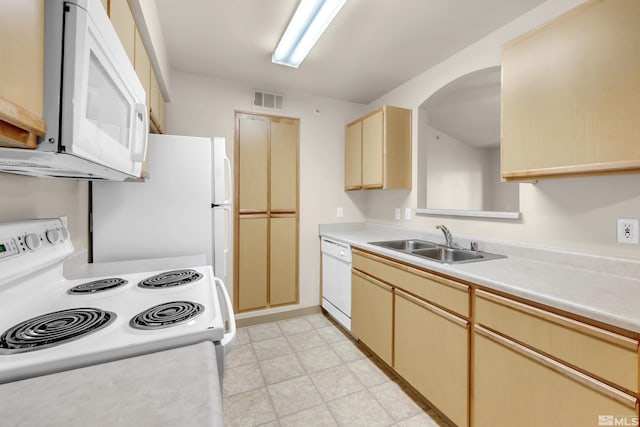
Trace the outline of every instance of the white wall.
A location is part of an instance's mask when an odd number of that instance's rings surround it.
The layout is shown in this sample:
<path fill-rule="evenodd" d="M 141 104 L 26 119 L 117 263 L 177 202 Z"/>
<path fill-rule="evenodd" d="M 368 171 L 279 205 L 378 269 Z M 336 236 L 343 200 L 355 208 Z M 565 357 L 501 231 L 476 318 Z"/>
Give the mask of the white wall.
<path fill-rule="evenodd" d="M 418 182 L 418 187 L 426 185 L 426 208 L 437 209 L 490 210 L 485 208 L 485 196 L 487 192 L 484 186 L 483 177 L 487 175 L 489 165 L 482 149 L 465 144 L 432 127 L 426 126 L 423 134 L 419 135 L 422 145 L 426 139 L 426 161 L 427 175 L 422 175 L 423 180 Z"/>
<path fill-rule="evenodd" d="M 600 177 L 553 179 L 541 181 L 536 184 L 520 184 L 520 209 L 524 216 L 520 221 L 480 220 L 420 216 L 408 221 L 392 221 L 394 207 L 417 207 L 417 155 L 413 164 L 413 192 L 370 192 L 367 205 L 367 218 L 374 222 L 387 222 L 408 227 L 433 230 L 438 223 L 446 223 L 454 234 L 508 240 L 517 240 L 596 254 L 640 259 L 640 246 L 616 243 L 616 217 L 640 218 L 640 175 L 627 175 Z M 580 4 L 583 0 L 550 0 L 383 96 L 368 106 L 368 110 L 387 104 L 413 109 L 413 148 L 417 153 L 418 107 L 430 96 L 441 87 L 451 81 L 470 72 L 500 64 L 500 56 L 502 44 Z"/>
<path fill-rule="evenodd" d="M 75 250 L 88 248 L 88 183 L 83 181 L 30 177 L 0 173 L 0 221 L 10 221 L 68 216 L 68 224 Z"/>
<path fill-rule="evenodd" d="M 515 212 L 519 211 L 519 184 L 511 182 L 501 182 L 501 170 L 500 166 L 501 158 L 500 147 L 486 149 L 490 165 L 488 168 L 491 174 L 488 177 L 490 189 L 486 192 L 491 198 L 488 204 L 494 210 Z"/>
<path fill-rule="evenodd" d="M 345 193 L 343 189 L 344 125 L 362 115 L 366 111 L 362 105 L 349 103 L 301 94 L 286 94 L 286 111 L 281 113 L 251 108 L 252 87 L 228 81 L 223 81 L 172 70 L 172 100 L 167 106 L 167 133 L 200 136 L 224 136 L 227 141 L 227 152 L 233 163 L 233 146 L 235 127 L 234 110 L 295 117 L 300 119 L 300 242 L 299 261 L 300 305 L 259 312 L 262 314 L 318 305 L 320 291 L 319 250 L 318 227 L 319 223 L 364 221 L 365 193 Z M 344 218 L 336 218 L 336 207 L 344 207 Z M 232 273 L 227 275 L 227 287 L 232 290 Z M 230 259 L 227 271 L 233 273 Z"/>

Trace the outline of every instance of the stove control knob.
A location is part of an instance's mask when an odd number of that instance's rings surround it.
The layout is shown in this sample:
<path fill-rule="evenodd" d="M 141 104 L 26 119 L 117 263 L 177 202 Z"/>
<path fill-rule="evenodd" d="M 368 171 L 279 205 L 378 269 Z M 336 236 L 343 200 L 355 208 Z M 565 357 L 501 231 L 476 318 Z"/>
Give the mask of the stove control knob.
<path fill-rule="evenodd" d="M 58 243 L 61 239 L 61 233 L 56 229 L 50 229 L 46 231 L 46 237 L 48 241 L 52 244 L 54 244 Z"/>
<path fill-rule="evenodd" d="M 28 249 L 33 250 L 35 250 L 39 248 L 42 244 L 42 243 L 38 234 L 34 233 L 30 233 L 25 236 L 24 241 Z"/>

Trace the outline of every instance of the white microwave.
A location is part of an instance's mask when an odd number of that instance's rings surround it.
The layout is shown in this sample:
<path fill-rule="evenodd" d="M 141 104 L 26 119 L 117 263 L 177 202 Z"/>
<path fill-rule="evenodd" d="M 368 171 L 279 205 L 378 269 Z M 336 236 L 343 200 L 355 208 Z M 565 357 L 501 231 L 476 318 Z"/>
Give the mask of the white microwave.
<path fill-rule="evenodd" d="M 145 104 L 145 92 L 100 0 L 47 0 L 45 4 L 45 53 L 44 116 L 47 126 L 46 135 L 39 139 L 37 149 L 0 148 L 0 171 L 29 175 L 78 179 L 121 181 L 128 178 L 140 177 L 146 150 L 148 134 L 148 110 Z"/>

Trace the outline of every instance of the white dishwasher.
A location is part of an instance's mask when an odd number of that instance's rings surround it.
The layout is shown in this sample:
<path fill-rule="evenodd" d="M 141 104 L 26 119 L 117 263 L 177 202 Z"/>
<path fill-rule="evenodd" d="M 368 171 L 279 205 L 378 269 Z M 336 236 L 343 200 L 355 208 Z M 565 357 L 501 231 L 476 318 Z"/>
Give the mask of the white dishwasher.
<path fill-rule="evenodd" d="M 352 263 L 351 248 L 349 245 L 322 238 L 321 242 L 322 260 L 322 307 L 344 327 L 351 332 L 351 267 Z"/>

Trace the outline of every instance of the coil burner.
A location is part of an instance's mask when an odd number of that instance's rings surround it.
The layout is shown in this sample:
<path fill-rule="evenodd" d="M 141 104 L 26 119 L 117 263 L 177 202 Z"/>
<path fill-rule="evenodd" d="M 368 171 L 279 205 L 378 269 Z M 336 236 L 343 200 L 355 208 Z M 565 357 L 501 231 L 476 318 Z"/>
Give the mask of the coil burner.
<path fill-rule="evenodd" d="M 174 301 L 154 306 L 135 316 L 130 322 L 130 326 L 136 329 L 151 330 L 165 328 L 184 323 L 200 315 L 205 309 L 203 305 L 187 301 Z"/>
<path fill-rule="evenodd" d="M 117 288 L 118 287 L 126 285 L 129 281 L 119 278 L 107 278 L 89 282 L 83 283 L 79 285 L 73 287 L 68 290 L 67 293 L 72 294 L 91 294 Z"/>
<path fill-rule="evenodd" d="M 192 269 L 184 269 L 180 270 L 175 270 L 161 273 L 143 280 L 137 284 L 138 286 L 144 288 L 155 289 L 173 287 L 188 284 L 196 281 L 202 278 L 204 276 Z"/>
<path fill-rule="evenodd" d="M 77 339 L 83 336 L 99 330 L 105 327 L 115 320 L 116 314 L 111 312 L 93 308 L 78 308 L 58 311 L 38 316 L 22 322 L 10 328 L 0 336 L 0 354 L 11 354 L 39 350 Z"/>

